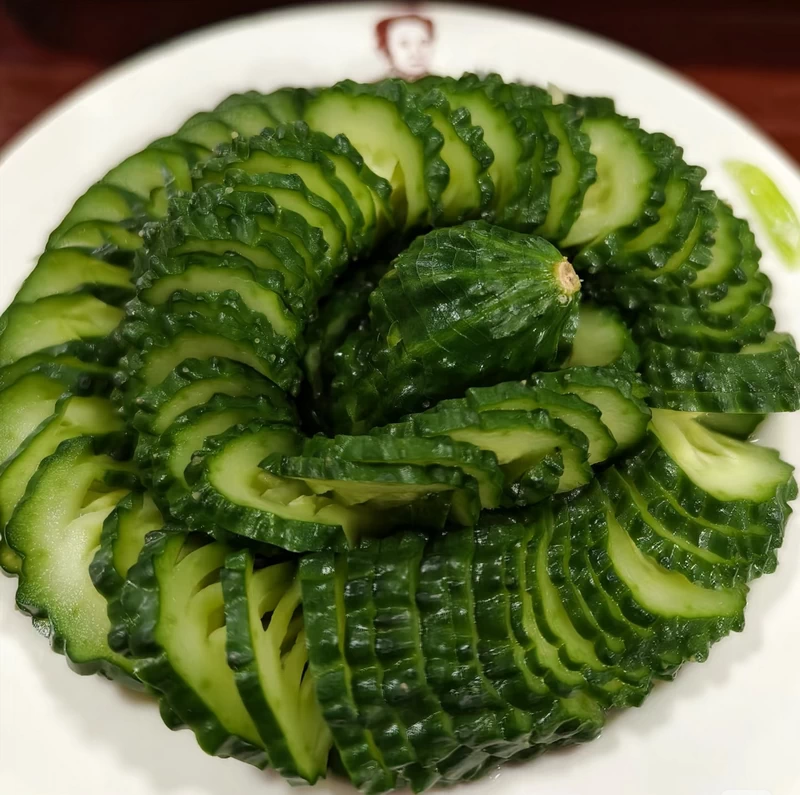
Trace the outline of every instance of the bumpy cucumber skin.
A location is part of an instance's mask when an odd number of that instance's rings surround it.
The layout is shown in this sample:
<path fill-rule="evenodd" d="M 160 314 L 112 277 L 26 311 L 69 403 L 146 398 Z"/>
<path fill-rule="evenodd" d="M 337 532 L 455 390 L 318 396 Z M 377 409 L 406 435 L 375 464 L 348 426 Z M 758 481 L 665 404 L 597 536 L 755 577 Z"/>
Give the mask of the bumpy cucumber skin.
<path fill-rule="evenodd" d="M 790 412 L 800 410 L 800 357 L 792 339 L 787 336 L 769 351 L 754 353 L 701 351 L 672 347 L 659 343 L 649 343 L 643 347 L 642 376 L 651 389 L 647 401 L 652 407 L 684 411 L 750 413 Z"/>
<path fill-rule="evenodd" d="M 17 606 L 33 618 L 37 624 L 37 629 L 48 638 L 53 651 L 65 656 L 71 669 L 82 675 L 101 674 L 110 679 L 117 680 L 134 689 L 141 690 L 142 685 L 128 660 L 109 647 L 103 657 L 95 659 L 77 659 L 71 654 L 69 631 L 67 627 L 60 629 L 48 614 L 48 606 L 37 597 L 35 585 L 29 581 L 36 573 L 27 571 L 25 550 L 15 543 L 15 521 L 23 521 L 27 504 L 35 498 L 37 483 L 47 478 L 49 469 L 61 466 L 66 462 L 73 466 L 84 460 L 104 457 L 107 440 L 78 437 L 64 441 L 55 452 L 43 461 L 29 482 L 25 497 L 19 504 L 8 526 L 8 549 L 18 554 L 19 566 L 16 572 L 19 579 L 16 597 Z M 120 461 L 118 465 L 124 482 L 125 475 L 131 468 Z"/>
<path fill-rule="evenodd" d="M 173 669 L 166 653 L 155 636 L 160 620 L 160 588 L 156 561 L 165 554 L 175 554 L 175 545 L 180 548 L 186 540 L 186 533 L 172 528 L 151 534 L 142 550 L 139 560 L 130 570 L 120 593 L 121 614 L 119 623 L 112 630 L 112 635 L 127 644 L 127 654 L 134 662 L 135 674 L 160 695 L 168 715 L 175 715 L 193 730 L 201 748 L 211 755 L 236 758 L 262 768 L 268 763 L 265 752 L 242 738 L 231 735 L 192 688 Z"/>
<path fill-rule="evenodd" d="M 296 552 L 304 552 L 323 549 L 342 550 L 348 547 L 347 541 L 340 526 L 284 519 L 263 511 L 233 504 L 222 495 L 210 484 L 204 460 L 223 451 L 227 442 L 237 439 L 242 435 L 265 427 L 263 423 L 253 422 L 247 425 L 236 426 L 220 436 L 206 440 L 206 445 L 185 472 L 191 491 L 188 498 L 171 506 L 174 513 L 191 527 L 206 532 L 211 531 L 225 540 L 231 534 Z"/>
<path fill-rule="evenodd" d="M 359 719 L 359 713 L 352 696 L 349 667 L 343 652 L 344 639 L 341 630 L 343 622 L 336 615 L 342 608 L 336 592 L 337 557 L 331 552 L 320 552 L 302 557 L 299 568 L 304 608 L 305 627 L 309 643 L 309 665 L 316 684 L 318 699 L 333 735 L 340 759 L 353 784 L 364 793 L 381 793 L 393 789 L 397 781 L 396 774 L 387 769 L 378 755 L 369 731 L 364 728 Z M 339 567 L 345 563 L 340 558 Z"/>
<path fill-rule="evenodd" d="M 273 380 L 282 388 L 293 394 L 299 388 L 300 376 L 297 354 L 262 321 L 232 296 L 216 298 L 177 293 L 171 300 L 168 309 L 148 307 L 137 299 L 128 304 L 128 317 L 120 332 L 131 347 L 128 352 L 120 361 L 121 369 L 117 379 L 127 411 L 131 411 L 138 396 L 146 385 L 140 372 L 147 366 L 148 354 L 152 351 L 169 347 L 170 343 L 183 332 L 196 332 L 202 334 L 216 335 L 249 348 L 264 365 Z M 178 313 L 173 311 L 182 302 L 188 310 Z"/>

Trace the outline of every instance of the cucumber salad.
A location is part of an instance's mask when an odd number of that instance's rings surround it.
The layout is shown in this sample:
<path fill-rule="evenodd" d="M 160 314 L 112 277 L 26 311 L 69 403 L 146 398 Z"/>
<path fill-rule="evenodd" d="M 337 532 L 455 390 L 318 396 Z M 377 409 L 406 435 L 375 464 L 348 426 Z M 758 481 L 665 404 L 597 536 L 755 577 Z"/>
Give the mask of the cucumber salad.
<path fill-rule="evenodd" d="M 169 729 L 189 728 L 204 752 L 275 770 L 295 785 L 343 775 L 364 794 L 448 785 L 597 736 L 614 710 L 641 705 L 658 681 L 672 679 L 685 662 L 706 660 L 712 643 L 742 627 L 749 582 L 774 570 L 796 487 L 791 466 L 749 438 L 767 414 L 800 409 L 800 358 L 792 337 L 775 330 L 770 281 L 759 269 L 760 252 L 752 232 L 666 134 L 647 132 L 605 98 L 566 96 L 488 76 L 466 75 L 233 95 L 120 163 L 76 200 L 0 322 L 0 566 L 17 580 L 16 603 L 79 674 L 100 673 L 153 696 Z"/>

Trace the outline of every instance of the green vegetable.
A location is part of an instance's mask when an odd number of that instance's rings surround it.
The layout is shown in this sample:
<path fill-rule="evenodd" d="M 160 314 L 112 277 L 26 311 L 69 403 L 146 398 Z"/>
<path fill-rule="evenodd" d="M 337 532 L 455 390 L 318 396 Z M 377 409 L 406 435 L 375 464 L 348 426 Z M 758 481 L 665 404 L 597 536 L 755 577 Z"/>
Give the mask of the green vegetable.
<path fill-rule="evenodd" d="M 334 416 L 339 429 L 359 432 L 441 398 L 461 394 L 467 387 L 523 376 L 536 366 L 548 367 L 557 362 L 574 333 L 579 282 L 568 262 L 548 243 L 477 222 L 452 229 L 438 230 L 420 238 L 396 259 L 371 296 L 372 332 L 355 332 L 337 353 L 337 373 L 332 390 Z M 514 308 L 524 304 L 528 309 L 523 313 Z"/>

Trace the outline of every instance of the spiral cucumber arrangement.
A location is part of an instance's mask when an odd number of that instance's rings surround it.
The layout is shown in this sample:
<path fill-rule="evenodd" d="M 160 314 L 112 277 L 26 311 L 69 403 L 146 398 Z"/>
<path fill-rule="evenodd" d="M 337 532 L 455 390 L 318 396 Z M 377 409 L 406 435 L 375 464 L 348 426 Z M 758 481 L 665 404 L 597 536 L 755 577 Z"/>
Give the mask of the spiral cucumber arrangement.
<path fill-rule="evenodd" d="M 749 581 L 773 570 L 796 488 L 790 464 L 748 439 L 766 414 L 800 408 L 800 358 L 791 336 L 775 332 L 768 279 L 759 269 L 760 252 L 748 225 L 702 184 L 703 173 L 667 135 L 645 132 L 606 98 L 552 97 L 540 88 L 469 75 L 235 95 L 119 164 L 76 201 L 0 322 L 0 563 L 18 579 L 17 603 L 79 673 L 102 673 L 153 694 L 169 728 L 190 727 L 205 752 L 275 769 L 293 783 L 313 783 L 333 768 L 366 794 L 409 786 L 415 791 L 477 778 L 498 765 L 597 737 L 610 711 L 641 704 L 657 680 L 671 679 L 686 661 L 705 660 L 714 641 L 742 628 Z"/>

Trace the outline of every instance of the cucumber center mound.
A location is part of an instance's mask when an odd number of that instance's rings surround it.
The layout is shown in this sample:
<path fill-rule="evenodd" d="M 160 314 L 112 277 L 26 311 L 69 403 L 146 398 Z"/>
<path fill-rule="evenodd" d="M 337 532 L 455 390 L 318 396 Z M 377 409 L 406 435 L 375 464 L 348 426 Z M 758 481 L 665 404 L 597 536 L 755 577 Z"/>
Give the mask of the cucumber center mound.
<path fill-rule="evenodd" d="M 742 628 L 749 581 L 774 569 L 796 488 L 791 466 L 748 438 L 767 413 L 800 408 L 800 357 L 791 336 L 776 332 L 758 247 L 747 224 L 702 184 L 704 169 L 687 164 L 674 141 L 618 114 L 609 98 L 552 97 L 543 89 L 471 74 L 234 95 L 118 165 L 77 200 L 0 322 L 0 567 L 19 578 L 17 603 L 80 674 L 98 672 L 154 694 L 169 728 L 190 727 L 204 752 L 275 770 L 294 784 L 313 783 L 333 770 L 366 794 L 449 785 L 598 736 L 611 709 L 640 705 L 658 679 L 671 679 L 687 661 L 703 661 L 714 641 Z"/>

